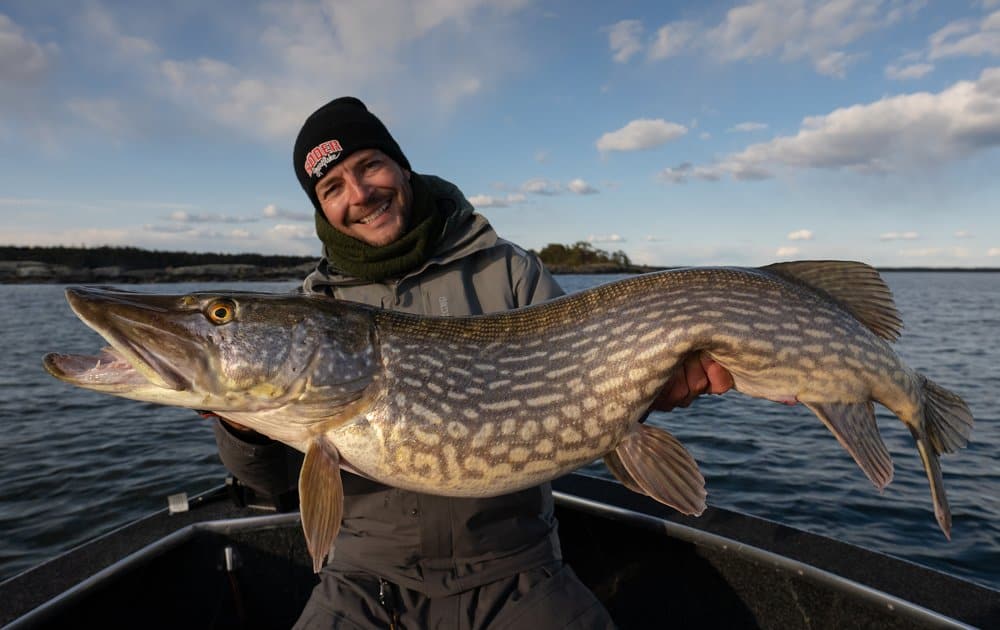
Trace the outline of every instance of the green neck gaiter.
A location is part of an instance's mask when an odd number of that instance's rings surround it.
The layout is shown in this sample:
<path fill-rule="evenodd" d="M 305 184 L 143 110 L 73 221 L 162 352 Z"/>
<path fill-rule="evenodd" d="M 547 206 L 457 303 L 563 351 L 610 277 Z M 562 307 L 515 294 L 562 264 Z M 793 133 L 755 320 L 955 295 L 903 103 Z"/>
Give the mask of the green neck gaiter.
<path fill-rule="evenodd" d="M 436 206 L 434 197 L 424 179 L 416 173 L 412 173 L 410 181 L 413 193 L 412 207 L 408 230 L 400 239 L 378 248 L 346 235 L 333 228 L 322 213 L 317 210 L 315 217 L 317 235 L 324 245 L 324 255 L 337 269 L 360 279 L 378 282 L 391 277 L 397 277 L 414 268 L 429 258 L 441 238 L 446 216 Z"/>

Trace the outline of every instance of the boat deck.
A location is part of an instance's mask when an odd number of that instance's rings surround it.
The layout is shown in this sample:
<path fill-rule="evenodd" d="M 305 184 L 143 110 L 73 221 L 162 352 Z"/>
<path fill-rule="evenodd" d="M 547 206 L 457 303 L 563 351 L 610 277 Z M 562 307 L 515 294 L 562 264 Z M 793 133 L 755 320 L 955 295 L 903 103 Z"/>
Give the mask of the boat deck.
<path fill-rule="evenodd" d="M 1000 627 L 1000 592 L 929 569 L 743 514 L 711 508 L 699 518 L 687 517 L 609 481 L 576 474 L 554 481 L 564 556 L 583 581 L 600 597 L 621 628 L 675 627 L 680 628 L 899 628 Z M 270 513 L 235 506 L 224 489 L 193 498 L 190 511 L 171 515 L 165 510 L 108 534 L 0 584 L 0 622 L 10 628 L 55 628 L 94 624 L 101 628 L 136 627 L 282 628 L 291 626 L 315 583 L 296 512 Z"/>

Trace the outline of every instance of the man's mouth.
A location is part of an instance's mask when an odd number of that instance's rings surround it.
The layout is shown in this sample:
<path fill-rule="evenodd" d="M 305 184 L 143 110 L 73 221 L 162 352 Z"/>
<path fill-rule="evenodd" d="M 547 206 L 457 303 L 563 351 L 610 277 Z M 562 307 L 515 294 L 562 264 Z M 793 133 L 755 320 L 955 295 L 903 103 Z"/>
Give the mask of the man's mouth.
<path fill-rule="evenodd" d="M 387 212 L 391 201 L 386 201 L 372 213 L 359 220 L 357 222 L 364 225 L 368 225 L 383 215 Z"/>

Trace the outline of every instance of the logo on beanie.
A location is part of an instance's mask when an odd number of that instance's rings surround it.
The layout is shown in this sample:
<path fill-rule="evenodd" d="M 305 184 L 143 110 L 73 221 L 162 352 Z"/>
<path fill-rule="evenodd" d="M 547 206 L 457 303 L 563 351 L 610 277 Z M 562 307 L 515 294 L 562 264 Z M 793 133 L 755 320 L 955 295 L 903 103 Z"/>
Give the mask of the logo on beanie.
<path fill-rule="evenodd" d="M 304 167 L 307 174 L 314 178 L 321 178 L 325 172 L 326 167 L 338 159 L 343 150 L 343 148 L 338 140 L 331 140 L 322 143 L 313 148 L 306 156 Z"/>

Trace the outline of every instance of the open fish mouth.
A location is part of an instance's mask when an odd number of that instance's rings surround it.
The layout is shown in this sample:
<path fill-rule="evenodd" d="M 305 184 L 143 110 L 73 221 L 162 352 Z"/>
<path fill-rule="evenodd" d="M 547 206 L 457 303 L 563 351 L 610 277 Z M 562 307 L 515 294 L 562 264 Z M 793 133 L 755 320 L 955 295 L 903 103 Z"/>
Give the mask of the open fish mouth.
<path fill-rule="evenodd" d="M 44 357 L 43 365 L 50 374 L 64 381 L 104 391 L 120 391 L 151 382 L 112 348 L 103 348 L 98 355 L 83 355 L 50 353 Z"/>
<path fill-rule="evenodd" d="M 169 333 L 151 324 L 115 311 L 116 304 L 124 302 L 111 292 L 99 289 L 73 287 L 66 290 L 67 299 L 75 313 L 89 326 L 104 337 L 111 345 L 95 355 L 85 355 L 50 353 L 43 358 L 43 365 L 50 374 L 69 383 L 107 392 L 126 391 L 140 385 L 149 385 L 172 390 L 182 390 L 190 388 L 190 381 L 173 368 L 143 343 L 143 336 L 161 339 Z"/>

